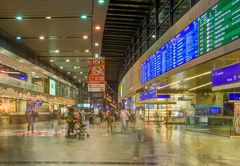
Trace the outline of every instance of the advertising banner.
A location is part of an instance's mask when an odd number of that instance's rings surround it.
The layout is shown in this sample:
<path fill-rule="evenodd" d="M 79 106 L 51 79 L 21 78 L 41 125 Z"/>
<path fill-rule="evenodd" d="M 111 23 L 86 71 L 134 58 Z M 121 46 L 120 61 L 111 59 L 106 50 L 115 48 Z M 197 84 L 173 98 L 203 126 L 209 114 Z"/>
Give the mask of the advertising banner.
<path fill-rule="evenodd" d="M 235 124 L 233 124 L 235 133 L 236 135 L 240 135 L 240 103 L 235 103 L 234 106 L 234 119 L 233 123 Z"/>
<path fill-rule="evenodd" d="M 104 92 L 105 90 L 105 60 L 102 58 L 89 58 L 88 61 L 88 92 Z"/>
<path fill-rule="evenodd" d="M 101 58 L 89 58 L 88 61 L 88 84 L 105 84 L 105 60 Z"/>

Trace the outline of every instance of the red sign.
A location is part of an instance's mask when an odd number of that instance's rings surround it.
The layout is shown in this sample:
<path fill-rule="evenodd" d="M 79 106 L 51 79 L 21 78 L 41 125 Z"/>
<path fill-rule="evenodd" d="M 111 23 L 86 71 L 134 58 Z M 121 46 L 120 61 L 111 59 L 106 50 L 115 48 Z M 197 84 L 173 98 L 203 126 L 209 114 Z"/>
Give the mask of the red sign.
<path fill-rule="evenodd" d="M 105 60 L 101 58 L 89 58 L 88 61 L 88 84 L 105 84 Z"/>

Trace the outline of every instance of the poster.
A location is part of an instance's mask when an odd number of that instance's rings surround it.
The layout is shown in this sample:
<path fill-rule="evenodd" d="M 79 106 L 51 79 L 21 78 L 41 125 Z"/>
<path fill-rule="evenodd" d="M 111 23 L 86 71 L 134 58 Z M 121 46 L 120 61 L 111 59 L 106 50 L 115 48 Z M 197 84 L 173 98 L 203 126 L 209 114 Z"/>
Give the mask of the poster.
<path fill-rule="evenodd" d="M 240 135 L 240 103 L 235 103 L 234 106 L 234 118 L 233 122 L 234 124 L 233 123 L 234 129 L 234 131 L 236 135 Z"/>

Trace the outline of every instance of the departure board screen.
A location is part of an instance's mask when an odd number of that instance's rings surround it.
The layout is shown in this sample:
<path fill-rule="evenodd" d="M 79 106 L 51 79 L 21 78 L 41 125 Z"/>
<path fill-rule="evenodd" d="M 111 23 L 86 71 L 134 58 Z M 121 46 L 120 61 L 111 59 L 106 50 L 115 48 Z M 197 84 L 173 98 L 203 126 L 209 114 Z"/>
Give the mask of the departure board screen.
<path fill-rule="evenodd" d="M 194 22 L 189 25 L 172 39 L 163 46 L 144 62 L 141 66 L 141 82 L 143 83 L 148 81 L 164 73 L 193 59 L 197 57 L 198 55 L 198 22 L 196 19 Z"/>
<path fill-rule="evenodd" d="M 141 69 L 141 83 L 144 83 L 162 74 L 198 57 L 199 56 L 226 44 L 240 37 L 240 0 L 221 0 L 202 15 L 189 25 L 173 38 L 160 48 L 150 57 L 142 64 Z"/>
<path fill-rule="evenodd" d="M 205 54 L 206 53 L 212 50 L 228 43 L 234 40 L 239 38 L 240 34 L 240 0 L 221 0 L 215 5 L 206 12 L 200 17 L 199 18 L 199 55 Z"/>

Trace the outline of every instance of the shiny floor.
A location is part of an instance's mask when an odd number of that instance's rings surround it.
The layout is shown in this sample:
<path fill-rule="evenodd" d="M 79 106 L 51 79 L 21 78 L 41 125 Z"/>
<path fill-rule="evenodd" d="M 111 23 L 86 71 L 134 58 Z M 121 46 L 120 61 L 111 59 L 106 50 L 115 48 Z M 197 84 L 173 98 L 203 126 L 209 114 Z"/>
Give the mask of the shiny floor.
<path fill-rule="evenodd" d="M 69 139 L 64 137 L 64 125 L 59 125 L 55 122 L 49 122 L 36 124 L 35 133 L 25 131 L 26 125 L 9 126 L 8 128 L 0 128 L 0 165 L 47 165 L 51 166 L 60 165 L 143 165 L 176 166 L 218 166 L 222 165 L 227 166 L 240 166 L 240 139 L 204 134 L 186 131 L 180 126 L 161 126 L 160 128 L 150 125 L 145 125 L 144 138 L 141 142 L 137 142 L 137 132 L 135 132 L 133 125 L 130 125 L 127 136 L 120 133 L 120 123 L 114 123 L 114 130 L 111 134 L 107 132 L 106 124 L 102 124 L 100 127 L 96 125 L 91 125 L 89 129 L 90 137 L 84 140 L 78 139 Z"/>

